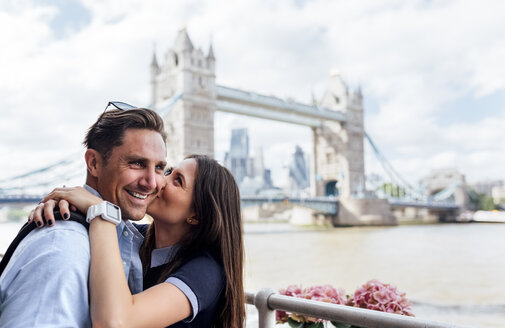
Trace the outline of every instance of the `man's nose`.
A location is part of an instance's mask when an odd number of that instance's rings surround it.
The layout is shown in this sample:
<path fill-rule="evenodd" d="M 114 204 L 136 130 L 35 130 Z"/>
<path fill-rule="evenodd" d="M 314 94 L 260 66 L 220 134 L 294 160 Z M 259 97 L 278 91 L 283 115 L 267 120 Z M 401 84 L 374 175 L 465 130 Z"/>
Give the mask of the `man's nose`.
<path fill-rule="evenodd" d="M 156 177 L 156 173 L 154 169 L 147 169 L 144 173 L 143 177 L 140 181 L 141 186 L 150 192 L 154 192 L 158 190 L 158 185 Z"/>

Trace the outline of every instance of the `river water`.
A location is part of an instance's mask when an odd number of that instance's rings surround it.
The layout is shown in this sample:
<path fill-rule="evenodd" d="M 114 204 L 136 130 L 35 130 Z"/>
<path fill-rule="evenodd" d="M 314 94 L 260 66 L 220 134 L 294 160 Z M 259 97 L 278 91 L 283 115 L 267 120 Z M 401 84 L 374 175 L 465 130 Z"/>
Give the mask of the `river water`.
<path fill-rule="evenodd" d="M 395 285 L 414 303 L 413 309 L 416 317 L 472 327 L 505 327 L 505 224 L 473 224 L 442 224 L 387 227 L 363 227 L 314 230 L 297 228 L 284 224 L 245 224 L 245 242 L 246 252 L 245 281 L 247 291 L 255 291 L 264 287 L 279 289 L 291 284 L 300 284 L 304 286 L 327 284 L 343 288 L 350 293 L 371 278 Z M 16 223 L 0 223 L 0 252 L 4 252 L 20 225 Z M 257 320 L 248 318 L 249 324 Z"/>
<path fill-rule="evenodd" d="M 413 310 L 417 317 L 472 327 L 505 327 L 505 224 L 473 224 L 440 224 L 390 227 L 342 228 L 323 231 L 309 231 L 278 227 L 273 231 L 267 227 L 246 226 L 246 281 L 246 289 L 253 291 L 263 287 L 282 288 L 290 284 L 314 285 L 327 284 L 344 288 L 349 294 L 362 284 L 371 279 L 395 285 L 414 302 Z"/>

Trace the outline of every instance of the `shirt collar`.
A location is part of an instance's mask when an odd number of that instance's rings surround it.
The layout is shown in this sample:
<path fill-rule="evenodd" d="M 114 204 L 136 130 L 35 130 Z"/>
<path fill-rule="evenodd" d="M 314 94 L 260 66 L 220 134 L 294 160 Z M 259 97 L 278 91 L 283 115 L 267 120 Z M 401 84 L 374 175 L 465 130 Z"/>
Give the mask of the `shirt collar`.
<path fill-rule="evenodd" d="M 151 264 L 150 266 L 151 268 L 159 266 L 169 262 L 172 260 L 180 247 L 178 244 L 166 247 L 157 249 L 154 249 L 151 254 Z"/>
<path fill-rule="evenodd" d="M 98 197 L 103 198 L 95 189 L 90 186 L 86 184 L 85 183 L 83 187 L 89 192 Z"/>

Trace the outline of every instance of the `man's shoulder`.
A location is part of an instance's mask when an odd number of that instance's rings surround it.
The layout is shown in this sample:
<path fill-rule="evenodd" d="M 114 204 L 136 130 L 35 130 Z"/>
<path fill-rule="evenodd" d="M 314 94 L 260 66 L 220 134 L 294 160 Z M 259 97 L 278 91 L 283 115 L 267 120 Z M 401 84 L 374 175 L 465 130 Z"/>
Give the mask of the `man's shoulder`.
<path fill-rule="evenodd" d="M 87 235 L 87 231 L 85 227 L 79 227 L 80 224 L 75 222 L 57 222 L 54 227 L 37 229 L 29 233 L 20 243 L 14 252 L 1 278 L 1 285 L 8 285 L 11 280 L 16 278 L 21 271 L 29 271 L 36 275 L 47 276 L 47 274 L 54 275 L 61 271 L 69 273 L 72 272 L 87 279 L 87 272 L 89 268 L 90 254 L 89 239 Z"/>
<path fill-rule="evenodd" d="M 89 242 L 86 228 L 77 222 L 57 221 L 54 227 L 37 229 L 31 232 L 20 242 L 0 279 L 0 311 L 2 315 L 0 321 L 0 326 L 19 327 L 48 326 L 70 326 L 75 327 L 90 326 L 89 321 L 87 289 L 90 257 Z M 31 304 L 27 309 L 26 304 Z"/>
<path fill-rule="evenodd" d="M 88 238 L 88 232 L 86 227 L 80 223 L 73 221 L 63 221 L 57 220 L 53 227 L 49 227 L 37 228 L 30 232 L 25 239 L 29 238 L 30 239 L 46 238 L 54 235 L 71 236 L 78 238 Z"/>
<path fill-rule="evenodd" d="M 89 256 L 89 239 L 87 229 L 81 223 L 70 221 L 57 221 L 53 227 L 45 227 L 31 231 L 20 243 L 13 255 L 12 261 L 19 257 L 33 257 L 37 256 L 48 257 L 55 257 L 59 263 L 64 264 L 66 260 L 70 260 L 74 263 L 80 259 L 86 260 Z"/>

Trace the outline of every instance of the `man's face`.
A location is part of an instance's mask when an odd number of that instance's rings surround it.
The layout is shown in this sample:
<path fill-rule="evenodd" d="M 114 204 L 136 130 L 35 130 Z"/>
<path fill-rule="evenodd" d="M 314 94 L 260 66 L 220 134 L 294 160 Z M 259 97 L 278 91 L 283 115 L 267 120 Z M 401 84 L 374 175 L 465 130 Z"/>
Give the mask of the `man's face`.
<path fill-rule="evenodd" d="M 104 199 L 116 204 L 121 208 L 123 219 L 139 220 L 143 218 L 147 207 L 156 196 L 157 192 L 164 185 L 164 169 L 166 165 L 166 147 L 161 135 L 155 131 L 144 129 L 129 129 L 125 131 L 122 145 L 114 148 L 106 164 L 101 166 L 97 178 L 97 190 Z"/>

